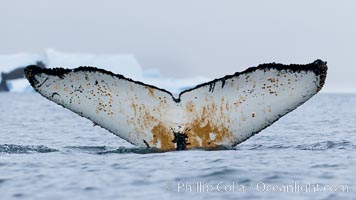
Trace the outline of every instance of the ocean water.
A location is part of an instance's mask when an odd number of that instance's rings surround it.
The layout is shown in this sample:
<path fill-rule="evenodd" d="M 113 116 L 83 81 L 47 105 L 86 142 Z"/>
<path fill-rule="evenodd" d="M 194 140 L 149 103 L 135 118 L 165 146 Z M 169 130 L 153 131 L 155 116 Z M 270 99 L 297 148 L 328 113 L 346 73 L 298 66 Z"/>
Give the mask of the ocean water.
<path fill-rule="evenodd" d="M 94 127 L 90 121 L 80 117 L 36 94 L 0 93 L 0 200 L 13 199 L 98 199 L 102 200 L 115 199 L 217 199 L 356 199 L 356 94 L 318 94 L 309 101 L 268 128 L 236 147 L 228 150 L 214 151 L 193 150 L 187 151 L 159 153 L 137 148 L 99 127 Z"/>

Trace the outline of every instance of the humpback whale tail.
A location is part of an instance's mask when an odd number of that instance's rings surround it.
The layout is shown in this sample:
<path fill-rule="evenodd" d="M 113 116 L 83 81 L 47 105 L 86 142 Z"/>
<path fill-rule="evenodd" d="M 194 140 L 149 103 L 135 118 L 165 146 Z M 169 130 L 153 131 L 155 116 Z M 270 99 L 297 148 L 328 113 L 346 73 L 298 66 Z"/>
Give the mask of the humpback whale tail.
<path fill-rule="evenodd" d="M 229 147 L 239 144 L 275 122 L 281 117 L 295 109 L 321 90 L 325 82 L 327 71 L 326 61 L 317 60 L 312 63 L 304 65 L 263 64 L 256 67 L 251 67 L 244 71 L 222 77 L 181 92 L 178 96 L 174 96 L 168 91 L 130 79 L 118 74 L 92 67 L 81 67 L 74 69 L 66 69 L 60 68 L 48 69 L 32 66 L 25 67 L 25 75 L 34 89 L 44 97 L 90 120 L 118 136 L 133 144 L 144 147 L 153 147 L 165 150 L 200 148 L 208 148 Z"/>

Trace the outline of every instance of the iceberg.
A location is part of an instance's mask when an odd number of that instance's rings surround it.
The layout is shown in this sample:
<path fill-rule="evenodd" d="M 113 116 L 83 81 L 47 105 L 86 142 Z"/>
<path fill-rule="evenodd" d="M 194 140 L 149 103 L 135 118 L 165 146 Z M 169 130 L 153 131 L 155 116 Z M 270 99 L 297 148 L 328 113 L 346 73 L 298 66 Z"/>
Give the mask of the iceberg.
<path fill-rule="evenodd" d="M 24 78 L 23 74 L 23 70 L 26 66 L 35 64 L 37 65 L 41 65 L 41 60 L 43 60 L 43 56 L 42 56 L 38 54 L 33 54 L 19 53 L 17 54 L 0 55 L 0 91 L 11 91 L 8 87 L 7 81 L 11 80 L 22 79 Z"/>
<path fill-rule="evenodd" d="M 32 92 L 33 90 L 28 83 L 23 77 L 23 68 L 30 65 L 42 65 L 42 67 L 51 68 L 61 67 L 68 68 L 75 68 L 81 66 L 92 66 L 106 70 L 114 73 L 123 75 L 134 80 L 144 82 L 148 84 L 155 85 L 161 88 L 176 94 L 182 91 L 193 87 L 201 83 L 209 81 L 210 78 L 200 76 L 196 77 L 178 78 L 162 77 L 159 69 L 155 68 L 143 70 L 136 58 L 131 54 L 101 54 L 79 53 L 69 53 L 57 51 L 53 49 L 48 49 L 42 54 L 28 54 L 24 53 L 9 55 L 0 55 L 0 74 L 2 75 L 0 78 L 0 91 L 19 92 Z M 1 77 L 5 77 L 5 79 L 1 81 Z"/>
<path fill-rule="evenodd" d="M 6 54 L 0 55 L 0 72 L 3 73 L 8 73 L 13 70 L 19 67 L 27 67 L 25 66 L 36 64 L 36 62 L 44 60 L 44 56 L 43 56 L 39 54 L 17 53 L 19 54 Z"/>

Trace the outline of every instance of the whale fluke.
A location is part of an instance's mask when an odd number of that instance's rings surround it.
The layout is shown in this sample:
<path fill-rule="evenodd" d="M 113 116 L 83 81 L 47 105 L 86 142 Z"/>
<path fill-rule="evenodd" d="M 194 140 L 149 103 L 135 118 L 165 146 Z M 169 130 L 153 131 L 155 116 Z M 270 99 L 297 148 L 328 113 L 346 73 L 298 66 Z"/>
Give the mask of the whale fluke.
<path fill-rule="evenodd" d="M 166 150 L 200 148 L 212 148 L 229 147 L 239 144 L 270 125 L 305 102 L 322 89 L 325 81 L 327 72 L 326 62 L 317 60 L 312 63 L 303 65 L 264 64 L 202 84 L 182 92 L 177 96 L 173 96 L 170 92 L 151 85 L 145 84 L 105 70 L 92 67 L 81 67 L 74 69 L 65 69 L 61 68 L 47 69 L 32 65 L 25 68 L 25 75 L 34 89 L 44 97 L 74 112 L 133 144 L 142 147 L 152 147 Z"/>

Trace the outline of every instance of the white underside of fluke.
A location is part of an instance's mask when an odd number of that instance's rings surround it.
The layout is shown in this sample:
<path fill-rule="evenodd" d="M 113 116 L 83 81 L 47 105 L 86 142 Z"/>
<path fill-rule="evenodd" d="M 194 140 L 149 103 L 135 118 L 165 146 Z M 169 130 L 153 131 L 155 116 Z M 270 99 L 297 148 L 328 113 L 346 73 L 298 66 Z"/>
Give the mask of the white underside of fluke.
<path fill-rule="evenodd" d="M 33 86 L 38 92 L 50 100 L 55 102 L 90 120 L 120 137 L 136 145 L 144 147 L 149 146 L 171 151 L 177 147 L 172 141 L 174 137 L 173 131 L 187 133 L 187 148 L 213 148 L 221 146 L 232 146 L 242 142 L 274 122 L 306 101 L 319 91 L 324 82 L 319 74 L 312 70 L 303 70 L 302 65 L 300 70 L 289 70 L 288 66 L 282 69 L 271 67 L 259 67 L 207 83 L 190 90 L 182 92 L 178 97 L 173 97 L 169 92 L 113 74 L 94 68 L 78 68 L 59 75 L 43 72 L 35 73 L 27 72 L 27 78 L 35 80 Z"/>

